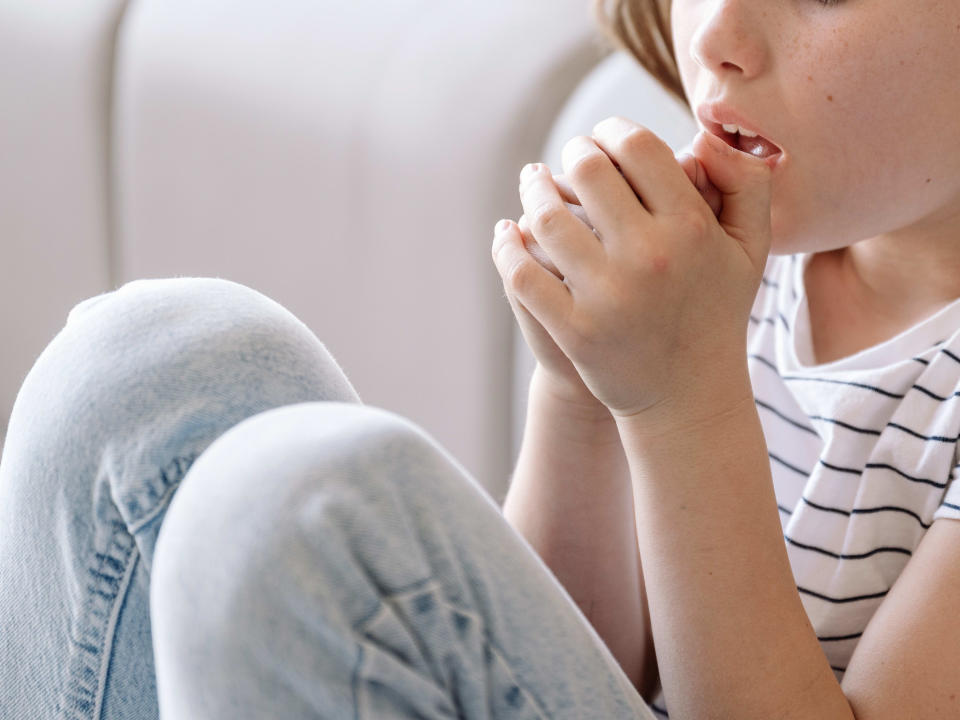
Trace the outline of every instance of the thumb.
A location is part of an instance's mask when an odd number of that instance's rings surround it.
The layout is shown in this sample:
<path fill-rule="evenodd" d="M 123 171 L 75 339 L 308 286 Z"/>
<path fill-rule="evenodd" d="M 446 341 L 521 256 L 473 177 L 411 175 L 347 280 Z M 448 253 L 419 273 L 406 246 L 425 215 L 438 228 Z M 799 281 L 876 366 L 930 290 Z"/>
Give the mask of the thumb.
<path fill-rule="evenodd" d="M 768 253 L 771 233 L 770 223 L 771 179 L 772 172 L 764 160 L 732 147 L 722 139 L 702 129 L 693 140 L 692 150 L 706 172 L 710 181 L 720 192 L 722 199 L 722 206 L 718 221 L 728 235 L 741 242 L 749 253 Z"/>

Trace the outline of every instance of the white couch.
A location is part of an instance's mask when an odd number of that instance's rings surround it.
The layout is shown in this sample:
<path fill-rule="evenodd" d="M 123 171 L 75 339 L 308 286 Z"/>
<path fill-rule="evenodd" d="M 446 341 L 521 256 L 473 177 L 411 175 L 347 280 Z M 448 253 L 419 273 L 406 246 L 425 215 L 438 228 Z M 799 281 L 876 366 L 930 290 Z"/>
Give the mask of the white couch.
<path fill-rule="evenodd" d="M 625 54 L 610 54 L 591 22 L 588 0 L 408 0 L 404 2 L 282 0 L 0 0 L 0 435 L 22 378 L 75 302 L 138 277 L 217 275 L 251 285 L 289 307 L 326 343 L 366 402 L 402 413 L 426 428 L 498 497 L 502 497 L 518 447 L 531 358 L 517 331 L 489 253 L 493 224 L 502 217 L 520 217 L 516 175 L 525 161 L 545 161 L 559 174 L 562 143 L 611 114 L 623 114 L 656 129 L 675 149 L 687 143 L 696 129 L 692 119 Z"/>

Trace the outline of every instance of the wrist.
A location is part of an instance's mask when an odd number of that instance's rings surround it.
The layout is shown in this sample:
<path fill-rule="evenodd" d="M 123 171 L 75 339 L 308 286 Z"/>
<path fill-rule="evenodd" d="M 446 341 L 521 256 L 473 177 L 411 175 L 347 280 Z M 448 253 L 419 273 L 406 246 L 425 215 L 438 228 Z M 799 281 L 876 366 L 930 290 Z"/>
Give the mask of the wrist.
<path fill-rule="evenodd" d="M 568 417 L 592 424 L 615 426 L 614 418 L 607 407 L 593 396 L 585 386 L 581 390 L 557 381 L 537 363 L 530 381 L 528 401 L 530 405 L 548 405 L 553 411 Z"/>
<path fill-rule="evenodd" d="M 748 375 L 744 382 L 718 383 L 709 389 L 698 393 L 671 396 L 642 412 L 629 415 L 612 415 L 621 436 L 629 435 L 635 440 L 654 442 L 666 435 L 694 435 L 710 427 L 721 427 L 730 422 L 736 422 L 746 414 L 751 416 L 756 413 L 755 400 Z"/>

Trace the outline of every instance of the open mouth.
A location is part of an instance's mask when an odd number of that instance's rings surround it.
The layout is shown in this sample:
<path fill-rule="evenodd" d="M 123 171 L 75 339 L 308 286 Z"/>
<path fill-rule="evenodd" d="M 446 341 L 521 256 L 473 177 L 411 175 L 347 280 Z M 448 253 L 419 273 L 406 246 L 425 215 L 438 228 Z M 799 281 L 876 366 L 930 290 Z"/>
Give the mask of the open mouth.
<path fill-rule="evenodd" d="M 782 152 L 780 148 L 762 136 L 749 137 L 737 132 L 731 133 L 724 130 L 722 126 L 714 123 L 707 129 L 712 133 L 719 136 L 729 145 L 743 152 L 762 158 L 772 157 Z"/>

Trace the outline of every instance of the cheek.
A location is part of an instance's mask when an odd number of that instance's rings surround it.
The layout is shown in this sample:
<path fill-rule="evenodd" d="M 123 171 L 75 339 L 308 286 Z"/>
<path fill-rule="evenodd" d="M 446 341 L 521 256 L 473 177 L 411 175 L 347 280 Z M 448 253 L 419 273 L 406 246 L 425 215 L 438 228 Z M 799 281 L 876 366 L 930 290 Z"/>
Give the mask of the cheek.
<path fill-rule="evenodd" d="M 863 29 L 837 26 L 818 34 L 818 41 L 800 41 L 783 66 L 786 95 L 784 99 L 785 116 L 796 119 L 792 125 L 793 186 L 804 186 L 824 209 L 841 211 L 851 195 L 867 188 L 875 190 L 902 171 L 906 156 L 904 127 L 909 127 L 914 111 L 904 109 L 903 84 L 910 84 L 899 47 L 884 40 L 883 33 L 871 32 L 871 37 L 865 36 Z"/>
<path fill-rule="evenodd" d="M 693 12 L 689 6 L 689 0 L 673 0 L 670 13 L 671 35 L 680 78 L 688 97 L 693 97 L 697 74 L 700 69 L 689 53 L 690 44 L 695 30 Z"/>

